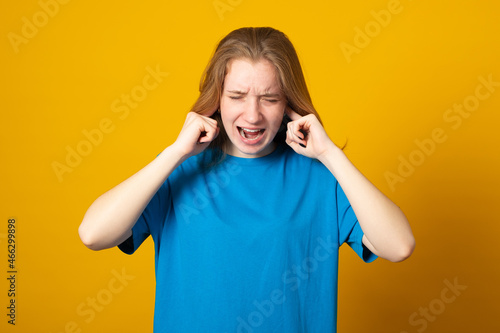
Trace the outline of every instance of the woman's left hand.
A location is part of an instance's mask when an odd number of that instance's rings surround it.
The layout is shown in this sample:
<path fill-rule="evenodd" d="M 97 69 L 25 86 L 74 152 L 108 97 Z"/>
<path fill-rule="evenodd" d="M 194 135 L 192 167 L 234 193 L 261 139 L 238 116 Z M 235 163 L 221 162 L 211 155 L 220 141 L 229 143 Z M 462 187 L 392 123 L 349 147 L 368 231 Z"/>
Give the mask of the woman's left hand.
<path fill-rule="evenodd" d="M 311 114 L 305 116 L 301 116 L 294 111 L 287 107 L 286 111 L 291 120 L 288 124 L 287 130 L 286 143 L 296 152 L 307 157 L 321 160 L 321 158 L 333 149 L 337 148 L 335 144 L 331 141 L 323 127 L 315 115 Z"/>

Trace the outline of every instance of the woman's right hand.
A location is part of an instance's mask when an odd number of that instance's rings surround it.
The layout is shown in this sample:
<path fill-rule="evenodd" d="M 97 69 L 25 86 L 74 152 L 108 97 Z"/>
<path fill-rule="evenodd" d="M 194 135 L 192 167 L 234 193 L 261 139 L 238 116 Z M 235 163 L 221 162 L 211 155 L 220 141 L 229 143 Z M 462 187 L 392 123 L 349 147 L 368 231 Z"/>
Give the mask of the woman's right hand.
<path fill-rule="evenodd" d="M 216 111 L 214 110 L 211 114 L 203 115 L 194 112 L 190 112 L 187 114 L 185 122 L 176 140 L 171 146 L 186 158 L 199 154 L 208 147 L 209 143 L 215 139 L 219 133 L 219 129 L 216 120 L 209 117 Z"/>
<path fill-rule="evenodd" d="M 97 198 L 87 211 L 79 228 L 80 237 L 86 246 L 95 251 L 117 246 L 130 237 L 134 225 L 154 195 L 169 176 L 186 158 L 193 156 L 203 151 L 218 134 L 219 130 L 216 120 L 209 118 L 214 113 L 202 115 L 192 112 L 187 115 L 184 125 L 174 144 L 170 145 L 149 164 L 130 177 Z"/>

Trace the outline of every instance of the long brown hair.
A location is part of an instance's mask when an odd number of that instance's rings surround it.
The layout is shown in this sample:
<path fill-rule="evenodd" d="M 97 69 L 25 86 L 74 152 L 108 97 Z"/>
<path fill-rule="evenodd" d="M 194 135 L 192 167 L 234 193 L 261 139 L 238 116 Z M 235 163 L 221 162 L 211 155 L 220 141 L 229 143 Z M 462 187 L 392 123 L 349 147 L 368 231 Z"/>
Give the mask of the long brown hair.
<path fill-rule="evenodd" d="M 321 121 L 312 103 L 297 54 L 292 44 L 286 35 L 280 31 L 269 27 L 249 27 L 237 29 L 231 32 L 220 41 L 202 76 L 199 89 L 200 95 L 192 107 L 192 111 L 203 115 L 214 113 L 212 117 L 217 120 L 220 131 L 219 135 L 208 147 L 213 149 L 210 162 L 205 166 L 217 164 L 224 158 L 224 148 L 229 139 L 225 133 L 219 113 L 213 112 L 219 108 L 225 79 L 230 61 L 234 59 L 246 59 L 256 62 L 262 59 L 268 60 L 275 66 L 279 80 L 280 87 L 286 98 L 288 106 L 297 113 L 302 116 L 313 113 Z M 274 140 L 284 144 L 286 124 L 283 123 Z"/>

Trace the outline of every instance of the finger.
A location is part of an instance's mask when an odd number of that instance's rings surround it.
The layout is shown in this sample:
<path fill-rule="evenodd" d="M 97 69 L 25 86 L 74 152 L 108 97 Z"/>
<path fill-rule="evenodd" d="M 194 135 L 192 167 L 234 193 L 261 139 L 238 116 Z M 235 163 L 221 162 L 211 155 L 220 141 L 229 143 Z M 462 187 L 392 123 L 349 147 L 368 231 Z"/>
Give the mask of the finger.
<path fill-rule="evenodd" d="M 286 108 L 286 112 L 292 121 L 293 122 L 294 122 L 303 118 L 304 117 L 300 115 L 294 111 L 288 106 Z M 297 132 L 297 137 L 298 137 L 304 141 L 308 133 L 308 130 L 305 129 L 303 125 L 305 123 L 301 123 L 301 127 L 297 131 L 301 133 L 299 135 Z M 302 144 L 301 144 L 301 146 L 306 146 Z"/>
<path fill-rule="evenodd" d="M 306 139 L 307 131 L 304 127 L 303 117 L 301 119 L 297 121 L 293 121 L 288 123 L 288 132 L 293 135 L 297 138 L 304 144 Z"/>
<path fill-rule="evenodd" d="M 196 119 L 192 120 L 198 122 L 199 122 L 200 130 L 200 132 L 206 132 L 210 129 L 214 129 L 218 127 L 218 123 L 216 119 L 210 118 L 209 117 L 198 114 L 196 114 Z"/>
<path fill-rule="evenodd" d="M 211 126 L 216 127 L 217 127 L 218 123 L 216 119 L 205 117 L 204 120 L 208 122 Z"/>
<path fill-rule="evenodd" d="M 208 109 L 202 112 L 201 115 L 206 117 L 210 117 L 220 108 L 218 107 L 213 109 Z"/>
<path fill-rule="evenodd" d="M 300 154 L 302 154 L 304 152 L 304 148 L 306 148 L 303 144 L 292 141 L 288 139 L 287 138 L 286 142 L 294 151 Z"/>
<path fill-rule="evenodd" d="M 216 122 L 215 123 L 215 124 L 208 123 L 203 125 L 203 130 L 201 130 L 200 135 L 197 142 L 200 143 L 208 143 L 214 140 L 217 136 L 219 132 L 219 129 Z"/>
<path fill-rule="evenodd" d="M 298 120 L 299 119 L 303 117 L 297 113 L 288 106 L 287 106 L 285 110 L 285 111 L 292 121 Z"/>
<path fill-rule="evenodd" d="M 207 132 L 207 136 L 206 136 L 209 141 L 210 142 L 211 142 L 218 136 L 219 132 L 220 132 L 218 127 L 215 127 L 215 130 L 208 133 Z"/>
<path fill-rule="evenodd" d="M 287 124 L 286 139 L 288 144 L 288 141 L 293 141 L 293 129 L 291 125 L 291 123 L 289 123 Z"/>
<path fill-rule="evenodd" d="M 297 145 L 303 148 L 307 148 L 306 144 L 303 144 L 305 143 L 289 140 L 286 142 L 291 146 L 297 146 Z"/>
<path fill-rule="evenodd" d="M 296 133 L 295 133 L 292 125 L 291 124 L 288 131 L 287 129 L 287 136 L 286 140 L 287 144 L 288 144 L 297 151 L 294 147 L 297 145 L 301 146 L 302 148 L 306 148 L 306 146 L 307 142 L 300 137 L 298 137 Z"/>
<path fill-rule="evenodd" d="M 209 143 L 212 141 L 214 141 L 209 138 L 209 136 L 206 135 L 202 136 L 201 136 L 197 142 L 198 144 L 202 144 Z"/>

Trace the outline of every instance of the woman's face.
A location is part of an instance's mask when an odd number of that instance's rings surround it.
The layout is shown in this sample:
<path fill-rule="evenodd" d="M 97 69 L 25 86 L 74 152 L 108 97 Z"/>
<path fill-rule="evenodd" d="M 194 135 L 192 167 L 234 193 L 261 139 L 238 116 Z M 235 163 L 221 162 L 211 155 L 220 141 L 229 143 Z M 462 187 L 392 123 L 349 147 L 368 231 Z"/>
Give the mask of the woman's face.
<path fill-rule="evenodd" d="M 279 83 L 275 68 L 269 61 L 264 59 L 254 63 L 245 59 L 235 59 L 230 62 L 225 79 L 220 105 L 222 123 L 230 141 L 226 147 L 226 153 L 233 156 L 251 158 L 264 156 L 272 152 L 276 146 L 273 140 L 281 124 L 287 102 L 279 87 Z"/>

